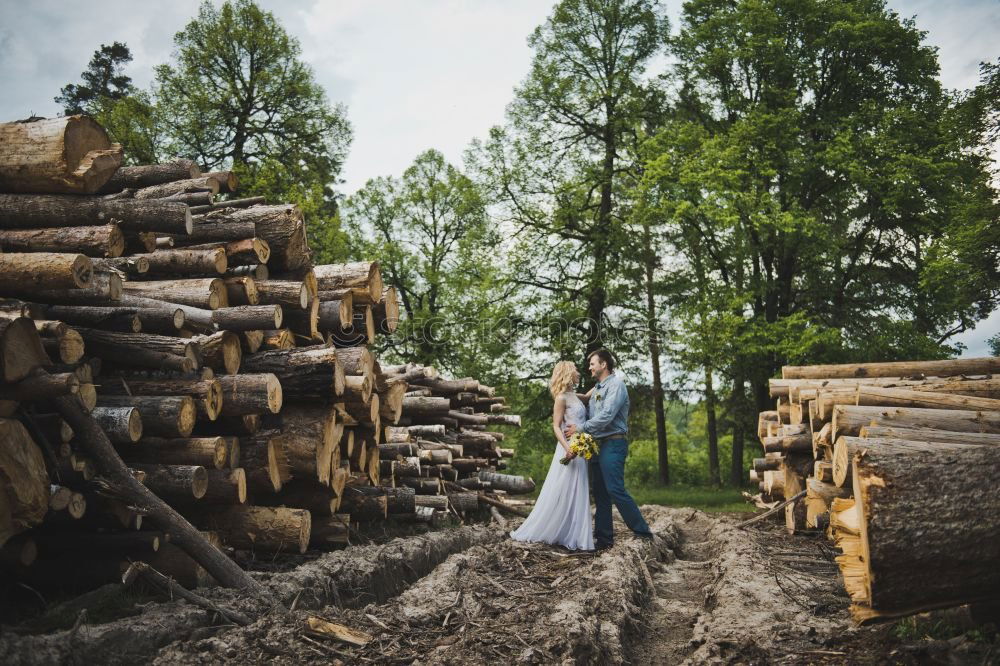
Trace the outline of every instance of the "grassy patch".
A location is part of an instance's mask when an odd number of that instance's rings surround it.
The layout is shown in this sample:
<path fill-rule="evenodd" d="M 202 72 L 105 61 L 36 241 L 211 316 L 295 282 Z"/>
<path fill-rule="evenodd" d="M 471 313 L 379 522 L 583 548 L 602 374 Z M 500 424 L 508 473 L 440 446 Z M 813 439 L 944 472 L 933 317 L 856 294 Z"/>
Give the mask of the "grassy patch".
<path fill-rule="evenodd" d="M 734 512 L 753 511 L 753 506 L 742 499 L 740 489 L 728 488 L 694 487 L 686 486 L 670 486 L 666 487 L 638 487 L 629 489 L 638 504 L 654 504 L 679 507 L 693 507 L 709 512 Z"/>

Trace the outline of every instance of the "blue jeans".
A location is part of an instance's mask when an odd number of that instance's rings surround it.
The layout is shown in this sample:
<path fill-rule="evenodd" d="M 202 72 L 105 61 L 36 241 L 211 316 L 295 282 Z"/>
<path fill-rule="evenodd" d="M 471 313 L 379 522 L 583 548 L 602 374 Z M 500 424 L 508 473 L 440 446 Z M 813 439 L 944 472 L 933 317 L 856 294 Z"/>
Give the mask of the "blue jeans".
<path fill-rule="evenodd" d="M 613 542 L 612 503 L 616 506 L 623 520 L 632 531 L 641 536 L 651 536 L 651 532 L 636 503 L 626 489 L 624 483 L 624 465 L 628 450 L 628 442 L 624 438 L 609 440 L 601 444 L 599 454 L 590 461 L 591 484 L 596 506 L 594 535 L 595 545 L 599 547 L 610 546 Z"/>

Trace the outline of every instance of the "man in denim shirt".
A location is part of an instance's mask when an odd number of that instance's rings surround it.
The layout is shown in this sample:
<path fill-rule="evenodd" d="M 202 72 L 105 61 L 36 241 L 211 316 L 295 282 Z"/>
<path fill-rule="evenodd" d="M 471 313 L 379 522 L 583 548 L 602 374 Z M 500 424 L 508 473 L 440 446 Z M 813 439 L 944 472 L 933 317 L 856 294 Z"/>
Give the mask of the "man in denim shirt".
<path fill-rule="evenodd" d="M 570 438 L 577 430 L 591 434 L 599 443 L 599 453 L 590 461 L 591 485 L 596 504 L 594 537 L 595 547 L 600 550 L 610 547 L 613 543 L 613 526 L 611 506 L 613 502 L 628 527 L 640 537 L 649 538 L 653 536 L 635 501 L 624 486 L 624 465 L 628 450 L 628 442 L 626 438 L 629 407 L 627 388 L 619 375 L 613 373 L 615 362 L 608 350 L 600 349 L 591 353 L 588 357 L 589 368 L 597 383 L 588 402 L 588 419 L 577 428 L 571 424 L 565 431 Z"/>

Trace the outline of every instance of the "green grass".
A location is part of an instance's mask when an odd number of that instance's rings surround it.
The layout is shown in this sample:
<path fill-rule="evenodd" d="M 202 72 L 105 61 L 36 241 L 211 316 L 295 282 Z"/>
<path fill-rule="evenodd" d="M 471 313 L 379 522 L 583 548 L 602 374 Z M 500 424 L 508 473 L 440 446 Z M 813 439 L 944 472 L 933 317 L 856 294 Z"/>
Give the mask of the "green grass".
<path fill-rule="evenodd" d="M 654 504 L 678 507 L 688 507 L 697 508 L 707 512 L 735 512 L 754 511 L 753 505 L 748 503 L 741 497 L 741 489 L 680 486 L 670 486 L 666 487 L 646 487 L 628 488 L 638 504 Z"/>

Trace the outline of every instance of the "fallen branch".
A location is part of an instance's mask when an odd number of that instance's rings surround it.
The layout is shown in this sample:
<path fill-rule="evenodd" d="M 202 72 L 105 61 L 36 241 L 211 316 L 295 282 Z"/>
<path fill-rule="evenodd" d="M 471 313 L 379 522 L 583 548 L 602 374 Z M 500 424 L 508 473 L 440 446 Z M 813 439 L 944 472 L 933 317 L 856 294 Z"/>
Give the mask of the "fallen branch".
<path fill-rule="evenodd" d="M 478 493 L 478 500 L 499 509 L 502 509 L 520 517 L 526 518 L 529 515 L 520 510 L 507 505 L 503 502 L 489 497 L 482 493 Z M 454 490 L 460 492 L 468 492 L 468 489 L 449 481 L 445 482 L 446 489 Z"/>
<path fill-rule="evenodd" d="M 244 626 L 251 624 L 253 620 L 249 617 L 237 611 L 225 608 L 214 603 L 206 598 L 188 590 L 146 563 L 142 562 L 133 562 L 122 576 L 122 583 L 127 586 L 131 584 L 137 576 L 141 576 L 152 584 L 173 596 L 178 596 L 197 606 L 218 614 L 232 623 Z"/>
<path fill-rule="evenodd" d="M 781 510 L 786 506 L 802 498 L 806 495 L 806 490 L 801 491 L 801 492 L 779 504 L 764 513 L 736 525 L 736 527 L 741 529 L 752 524 L 760 521 L 767 517 L 776 513 Z"/>

